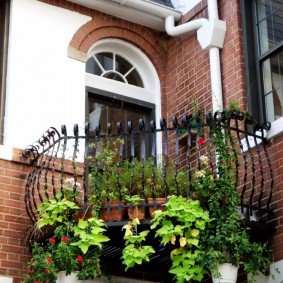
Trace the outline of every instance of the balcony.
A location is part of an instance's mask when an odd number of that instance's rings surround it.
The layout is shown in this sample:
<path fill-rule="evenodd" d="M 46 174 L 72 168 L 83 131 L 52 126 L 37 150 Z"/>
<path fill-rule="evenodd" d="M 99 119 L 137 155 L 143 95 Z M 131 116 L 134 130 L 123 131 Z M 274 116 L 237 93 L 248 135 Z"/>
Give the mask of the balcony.
<path fill-rule="evenodd" d="M 111 144 L 123 140 L 118 147 L 118 154 L 115 160 L 116 176 L 119 181 L 119 174 L 123 174 L 120 169 L 124 159 L 130 160 L 131 167 L 130 182 L 135 177 L 141 178 L 140 186 L 141 190 L 145 190 L 145 160 L 151 160 L 153 184 L 155 176 L 153 168 L 160 166 L 166 190 L 165 198 L 171 194 L 165 177 L 171 174 L 175 189 L 175 195 L 179 192 L 189 198 L 195 198 L 193 183 L 196 170 L 200 169 L 200 160 L 202 156 L 207 156 L 209 170 L 217 176 L 219 168 L 218 164 L 219 160 L 212 136 L 212 130 L 216 128 L 222 133 L 228 153 L 235 158 L 231 165 L 235 173 L 234 178 L 235 190 L 240 195 L 238 205 L 244 224 L 250 227 L 251 237 L 256 241 L 267 242 L 276 230 L 273 221 L 272 196 L 274 185 L 273 172 L 268 153 L 268 146 L 265 139 L 265 131 L 269 129 L 269 124 L 261 125 L 250 119 L 243 112 L 231 111 L 201 114 L 197 113 L 185 115 L 180 119 L 173 117 L 170 124 L 164 119 L 160 119 L 158 127 L 153 120 L 146 126 L 144 120 L 134 121 L 129 121 L 127 125 L 117 124 L 115 130 L 111 124 L 107 125 L 107 132 L 102 132 L 99 127 L 94 131 L 89 131 L 89 124 L 86 124 L 83 134 L 79 130 L 78 125 L 74 125 L 73 134 L 68 134 L 65 126 L 61 127 L 61 132 L 54 128 L 48 129 L 39 140 L 29 146 L 23 151 L 23 155 L 31 161 L 32 169 L 27 180 L 25 191 L 25 197 L 26 211 L 33 225 L 39 221 L 38 208 L 44 200 L 56 197 L 56 193 L 60 191 L 64 194 L 64 178 L 74 178 L 73 191 L 82 190 L 81 208 L 82 212 L 87 208 L 94 191 L 99 195 L 99 187 L 94 189 L 89 177 L 94 167 L 100 165 L 97 161 L 97 154 L 103 150 L 103 144 Z M 114 274 L 123 274 L 124 269 L 120 263 L 121 253 L 124 243 L 121 228 L 130 220 L 125 213 L 120 220 L 111 221 L 106 220 L 110 241 L 105 244 L 102 254 L 102 261 L 109 262 L 115 262 Z M 168 247 L 162 245 L 154 239 L 154 235 L 150 235 L 150 240 L 157 252 L 150 262 L 130 271 L 136 277 L 140 274 L 150 274 L 151 279 L 161 265 L 163 270 L 169 269 L 170 253 Z M 141 207 L 145 215 L 141 222 L 141 229 L 147 229 L 150 222 L 149 207 L 157 207 L 157 202 L 149 204 L 146 192 L 138 192 L 145 197 Z M 102 210 L 109 214 L 110 208 L 117 207 L 120 213 L 132 205 L 123 202 L 121 193 L 118 204 L 112 205 L 109 201 L 102 205 Z M 186 173 L 186 188 L 181 187 L 179 176 L 181 171 Z M 141 170 L 137 175 L 134 170 L 135 166 L 135 159 L 141 163 Z M 134 186 L 129 184 L 130 195 L 134 195 L 136 191 Z M 41 240 L 49 235 L 40 235 Z M 99 168 L 99 172 L 103 174 L 103 168 Z M 36 235 L 30 235 L 32 241 Z M 99 145 L 93 149 L 93 144 Z"/>

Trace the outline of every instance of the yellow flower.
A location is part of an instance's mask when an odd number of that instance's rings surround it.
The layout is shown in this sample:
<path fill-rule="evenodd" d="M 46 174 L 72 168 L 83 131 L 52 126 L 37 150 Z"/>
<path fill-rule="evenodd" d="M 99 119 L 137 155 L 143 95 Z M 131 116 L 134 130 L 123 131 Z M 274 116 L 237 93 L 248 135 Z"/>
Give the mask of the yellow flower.
<path fill-rule="evenodd" d="M 181 237 L 179 241 L 180 242 L 180 246 L 183 247 L 186 245 L 186 241 L 187 242 L 185 237 Z"/>
<path fill-rule="evenodd" d="M 171 244 L 174 245 L 175 245 L 176 238 L 174 234 L 171 238 Z"/>
<path fill-rule="evenodd" d="M 197 237 L 199 234 L 199 230 L 197 229 L 193 229 L 191 230 L 191 234 L 193 237 Z"/>

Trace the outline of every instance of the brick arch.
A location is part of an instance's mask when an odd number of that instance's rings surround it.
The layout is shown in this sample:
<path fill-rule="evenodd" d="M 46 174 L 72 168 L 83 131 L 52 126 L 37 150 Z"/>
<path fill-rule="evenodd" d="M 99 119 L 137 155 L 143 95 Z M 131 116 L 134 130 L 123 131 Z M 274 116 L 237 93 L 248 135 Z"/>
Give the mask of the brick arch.
<path fill-rule="evenodd" d="M 83 61 L 86 61 L 88 51 L 94 43 L 102 39 L 111 38 L 117 38 L 128 42 L 134 45 L 143 51 L 151 61 L 155 67 L 161 81 L 165 78 L 165 70 L 167 54 L 166 49 L 160 40 L 160 39 L 163 34 L 153 32 L 149 29 L 123 20 L 105 16 L 103 17 L 96 17 L 82 26 L 74 35 L 69 45 L 68 52 L 69 57 Z"/>

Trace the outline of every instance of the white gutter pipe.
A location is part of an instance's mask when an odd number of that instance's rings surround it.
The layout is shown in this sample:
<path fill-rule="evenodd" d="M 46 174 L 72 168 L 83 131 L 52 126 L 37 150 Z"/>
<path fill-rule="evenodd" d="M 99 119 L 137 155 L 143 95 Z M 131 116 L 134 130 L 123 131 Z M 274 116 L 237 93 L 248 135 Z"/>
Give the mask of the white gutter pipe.
<path fill-rule="evenodd" d="M 194 20 L 186 23 L 179 26 L 175 26 L 175 21 L 173 15 L 169 15 L 171 16 L 166 17 L 165 22 L 165 29 L 168 35 L 173 36 L 178 36 L 191 31 L 194 31 L 202 27 L 206 22 L 207 24 L 208 20 L 203 18 L 201 19 Z"/>
<path fill-rule="evenodd" d="M 204 50 L 209 50 L 210 69 L 211 77 L 211 87 L 212 99 L 213 113 L 218 110 L 223 110 L 223 99 L 222 88 L 221 75 L 220 58 L 220 54 L 219 49 L 223 47 L 225 37 L 226 29 L 226 23 L 219 20 L 217 0 L 208 0 L 208 10 L 209 20 L 203 18 L 192 21 L 175 27 L 174 19 L 173 16 L 168 16 L 165 20 L 165 29 L 168 34 L 172 36 L 177 36 L 193 31 L 197 30 L 197 34 L 198 40 Z"/>
<path fill-rule="evenodd" d="M 152 2 L 149 0 L 110 0 L 110 2 L 115 2 L 120 4 L 121 5 L 135 9 L 140 11 L 158 16 L 164 18 L 169 15 L 168 14 L 170 10 L 171 11 L 171 15 L 173 15 L 175 19 L 176 20 L 180 20 L 182 14 L 174 9 L 154 2 Z"/>

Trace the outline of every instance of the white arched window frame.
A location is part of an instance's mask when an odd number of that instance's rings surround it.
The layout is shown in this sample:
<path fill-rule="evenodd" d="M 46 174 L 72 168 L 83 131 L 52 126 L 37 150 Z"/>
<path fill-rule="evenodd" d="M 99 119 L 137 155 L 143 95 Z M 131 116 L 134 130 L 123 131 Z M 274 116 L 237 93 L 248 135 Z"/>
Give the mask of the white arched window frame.
<path fill-rule="evenodd" d="M 86 87 L 109 93 L 115 97 L 115 95 L 119 95 L 153 104 L 155 105 L 155 118 L 157 125 L 161 116 L 161 104 L 160 85 L 160 81 L 156 71 L 152 63 L 146 55 L 139 49 L 133 45 L 124 41 L 117 39 L 104 39 L 95 43 L 90 49 L 87 55 L 87 59 L 91 58 L 95 54 L 106 52 L 114 53 L 119 55 L 131 63 L 135 68 L 141 77 L 143 84 L 143 88 L 99 76 L 88 73 L 85 74 L 86 78 Z M 157 134 L 157 154 L 161 154 L 161 136 Z"/>

